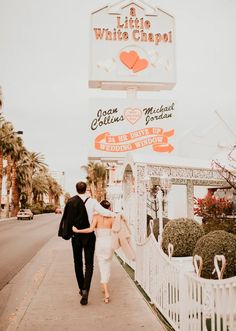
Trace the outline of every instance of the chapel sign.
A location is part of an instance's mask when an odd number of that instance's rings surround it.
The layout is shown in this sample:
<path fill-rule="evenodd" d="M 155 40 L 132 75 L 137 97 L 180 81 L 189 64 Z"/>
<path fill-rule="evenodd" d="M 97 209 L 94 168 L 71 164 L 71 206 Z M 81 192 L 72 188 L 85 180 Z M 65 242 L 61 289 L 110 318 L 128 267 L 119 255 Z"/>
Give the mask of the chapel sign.
<path fill-rule="evenodd" d="M 172 153 L 175 149 L 176 105 L 175 100 L 137 100 L 131 104 L 128 99 L 114 98 L 91 98 L 89 106 L 90 113 L 89 143 L 90 141 L 89 152 L 90 155 L 109 156 L 116 154 L 120 156 L 125 156 L 127 152 L 133 152 L 142 150 L 151 153 Z"/>
<path fill-rule="evenodd" d="M 158 8 L 154 8 L 138 0 L 130 1 L 125 0 L 115 4 L 101 8 L 91 14 L 91 44 L 90 73 L 89 86 L 94 88 L 115 89 L 126 89 L 130 87 L 135 87 L 140 90 L 151 90 L 172 89 L 175 84 L 175 41 L 174 18 L 170 15 Z"/>

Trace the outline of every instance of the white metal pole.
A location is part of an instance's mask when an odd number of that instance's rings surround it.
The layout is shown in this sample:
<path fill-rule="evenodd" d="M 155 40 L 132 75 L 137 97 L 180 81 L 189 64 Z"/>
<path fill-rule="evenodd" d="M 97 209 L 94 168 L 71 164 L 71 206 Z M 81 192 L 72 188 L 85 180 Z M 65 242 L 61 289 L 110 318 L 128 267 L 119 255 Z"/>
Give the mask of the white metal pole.
<path fill-rule="evenodd" d="M 135 87 L 130 87 L 128 88 L 127 89 L 127 99 L 130 101 L 128 102 L 136 101 L 137 97 L 137 88 Z"/>
<path fill-rule="evenodd" d="M 160 245 L 161 243 L 163 228 L 163 208 L 162 204 L 163 198 L 163 193 L 161 189 L 160 188 L 157 194 L 158 202 L 158 208 L 159 206 L 158 210 L 159 224 L 159 232 L 158 241 Z"/>

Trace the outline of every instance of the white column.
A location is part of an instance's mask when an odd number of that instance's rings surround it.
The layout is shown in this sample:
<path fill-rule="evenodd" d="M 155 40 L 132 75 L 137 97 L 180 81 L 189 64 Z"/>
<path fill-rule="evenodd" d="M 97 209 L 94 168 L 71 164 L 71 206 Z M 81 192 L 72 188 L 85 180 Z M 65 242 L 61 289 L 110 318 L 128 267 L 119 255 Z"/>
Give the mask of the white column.
<path fill-rule="evenodd" d="M 163 204 L 162 206 L 163 198 L 163 193 L 161 189 L 160 188 L 157 194 L 158 204 L 159 208 L 158 210 L 159 226 L 159 232 L 158 241 L 160 245 L 161 243 L 161 241 L 163 229 Z"/>
<path fill-rule="evenodd" d="M 176 201 L 175 196 L 175 189 L 173 186 L 172 189 L 168 192 L 167 196 L 168 200 L 168 207 L 167 214 L 167 218 L 172 219 L 175 217 L 175 205 Z"/>

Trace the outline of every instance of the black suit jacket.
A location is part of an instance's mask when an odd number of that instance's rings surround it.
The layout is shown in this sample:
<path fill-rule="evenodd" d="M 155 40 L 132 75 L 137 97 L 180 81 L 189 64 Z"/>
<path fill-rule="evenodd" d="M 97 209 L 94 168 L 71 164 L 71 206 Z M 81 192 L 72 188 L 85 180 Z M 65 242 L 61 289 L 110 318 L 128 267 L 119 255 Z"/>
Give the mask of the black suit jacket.
<path fill-rule="evenodd" d="M 78 237 L 82 239 L 85 239 L 91 237 L 91 235 L 94 236 L 94 233 L 86 234 L 77 234 L 72 232 L 72 226 L 74 226 L 80 229 L 88 228 L 90 225 L 86 208 L 84 203 L 82 199 L 77 195 L 76 195 L 71 198 L 68 201 L 64 209 L 64 211 L 60 224 L 58 234 L 58 236 L 60 236 L 64 239 L 68 240 L 69 239 L 73 236 Z"/>

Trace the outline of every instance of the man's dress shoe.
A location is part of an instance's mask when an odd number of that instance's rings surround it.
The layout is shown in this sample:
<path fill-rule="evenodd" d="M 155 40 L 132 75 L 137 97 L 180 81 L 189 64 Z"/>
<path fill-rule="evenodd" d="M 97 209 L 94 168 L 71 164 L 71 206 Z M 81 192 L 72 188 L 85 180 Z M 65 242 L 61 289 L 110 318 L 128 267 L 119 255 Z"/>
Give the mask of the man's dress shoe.
<path fill-rule="evenodd" d="M 82 290 L 82 297 L 80 301 L 81 305 L 87 305 L 88 301 L 88 291 L 86 290 Z"/>

